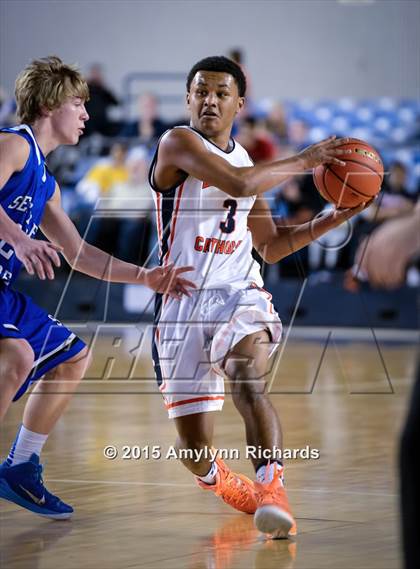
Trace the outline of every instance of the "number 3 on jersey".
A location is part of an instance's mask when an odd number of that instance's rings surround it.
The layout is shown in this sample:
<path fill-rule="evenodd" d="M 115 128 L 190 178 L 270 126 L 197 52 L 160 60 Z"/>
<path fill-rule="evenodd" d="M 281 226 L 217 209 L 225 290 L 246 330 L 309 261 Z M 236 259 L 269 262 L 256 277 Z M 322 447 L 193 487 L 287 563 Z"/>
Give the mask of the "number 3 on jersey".
<path fill-rule="evenodd" d="M 232 233 L 235 228 L 235 221 L 234 217 L 236 212 L 237 206 L 237 201 L 232 199 L 228 199 L 224 201 L 223 206 L 229 210 L 226 220 L 220 223 L 220 230 L 224 233 Z"/>

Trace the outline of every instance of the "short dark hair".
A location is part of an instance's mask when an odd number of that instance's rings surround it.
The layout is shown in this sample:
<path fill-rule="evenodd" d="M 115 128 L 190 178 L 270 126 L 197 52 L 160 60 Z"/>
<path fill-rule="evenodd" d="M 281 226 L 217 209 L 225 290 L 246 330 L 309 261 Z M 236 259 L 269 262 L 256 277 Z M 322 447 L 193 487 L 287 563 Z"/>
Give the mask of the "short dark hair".
<path fill-rule="evenodd" d="M 244 97 L 246 92 L 246 78 L 240 66 L 229 58 L 222 56 L 213 56 L 202 59 L 193 66 L 188 75 L 186 84 L 187 92 L 190 92 L 191 82 L 198 71 L 207 71 L 227 73 L 233 76 L 237 85 L 240 97 Z"/>

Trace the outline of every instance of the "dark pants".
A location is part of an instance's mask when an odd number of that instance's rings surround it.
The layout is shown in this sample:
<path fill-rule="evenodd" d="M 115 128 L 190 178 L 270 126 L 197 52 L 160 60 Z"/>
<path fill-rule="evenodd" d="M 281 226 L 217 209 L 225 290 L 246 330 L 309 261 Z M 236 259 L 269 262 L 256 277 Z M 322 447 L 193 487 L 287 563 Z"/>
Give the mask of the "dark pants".
<path fill-rule="evenodd" d="M 420 563 L 420 363 L 417 367 L 417 376 L 405 425 L 402 433 L 400 455 L 401 495 L 403 546 L 405 569 L 420 569 Z"/>

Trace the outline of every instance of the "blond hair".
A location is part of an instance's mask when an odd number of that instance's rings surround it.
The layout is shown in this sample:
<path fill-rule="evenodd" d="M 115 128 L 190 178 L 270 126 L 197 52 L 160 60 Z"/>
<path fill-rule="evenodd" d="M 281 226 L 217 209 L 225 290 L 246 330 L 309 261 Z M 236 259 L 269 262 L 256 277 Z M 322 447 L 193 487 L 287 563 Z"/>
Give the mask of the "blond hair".
<path fill-rule="evenodd" d="M 85 101 L 89 100 L 89 90 L 86 82 L 76 66 L 64 64 L 58 56 L 51 56 L 32 61 L 18 76 L 15 85 L 15 95 L 19 120 L 23 123 L 31 124 L 42 115 L 42 109 L 52 110 L 62 105 L 68 97 L 79 97 Z"/>

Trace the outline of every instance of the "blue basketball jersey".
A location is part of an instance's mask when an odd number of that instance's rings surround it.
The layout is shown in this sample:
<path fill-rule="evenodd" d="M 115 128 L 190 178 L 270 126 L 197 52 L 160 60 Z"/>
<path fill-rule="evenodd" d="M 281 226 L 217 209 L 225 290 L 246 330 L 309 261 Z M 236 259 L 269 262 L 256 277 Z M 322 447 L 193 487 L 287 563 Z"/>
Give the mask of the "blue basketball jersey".
<path fill-rule="evenodd" d="M 11 219 L 20 226 L 27 235 L 34 237 L 40 224 L 46 203 L 53 195 L 56 183 L 54 178 L 47 168 L 44 157 L 36 141 L 31 127 L 27 125 L 20 125 L 15 127 L 0 129 L 0 133 L 13 133 L 24 138 L 29 143 L 30 153 L 27 161 L 22 171 L 14 173 L 0 191 L 0 204 Z M 3 240 L 0 240 L 0 281 L 7 285 L 13 282 L 17 277 L 22 264 L 17 258 L 12 247 Z"/>

